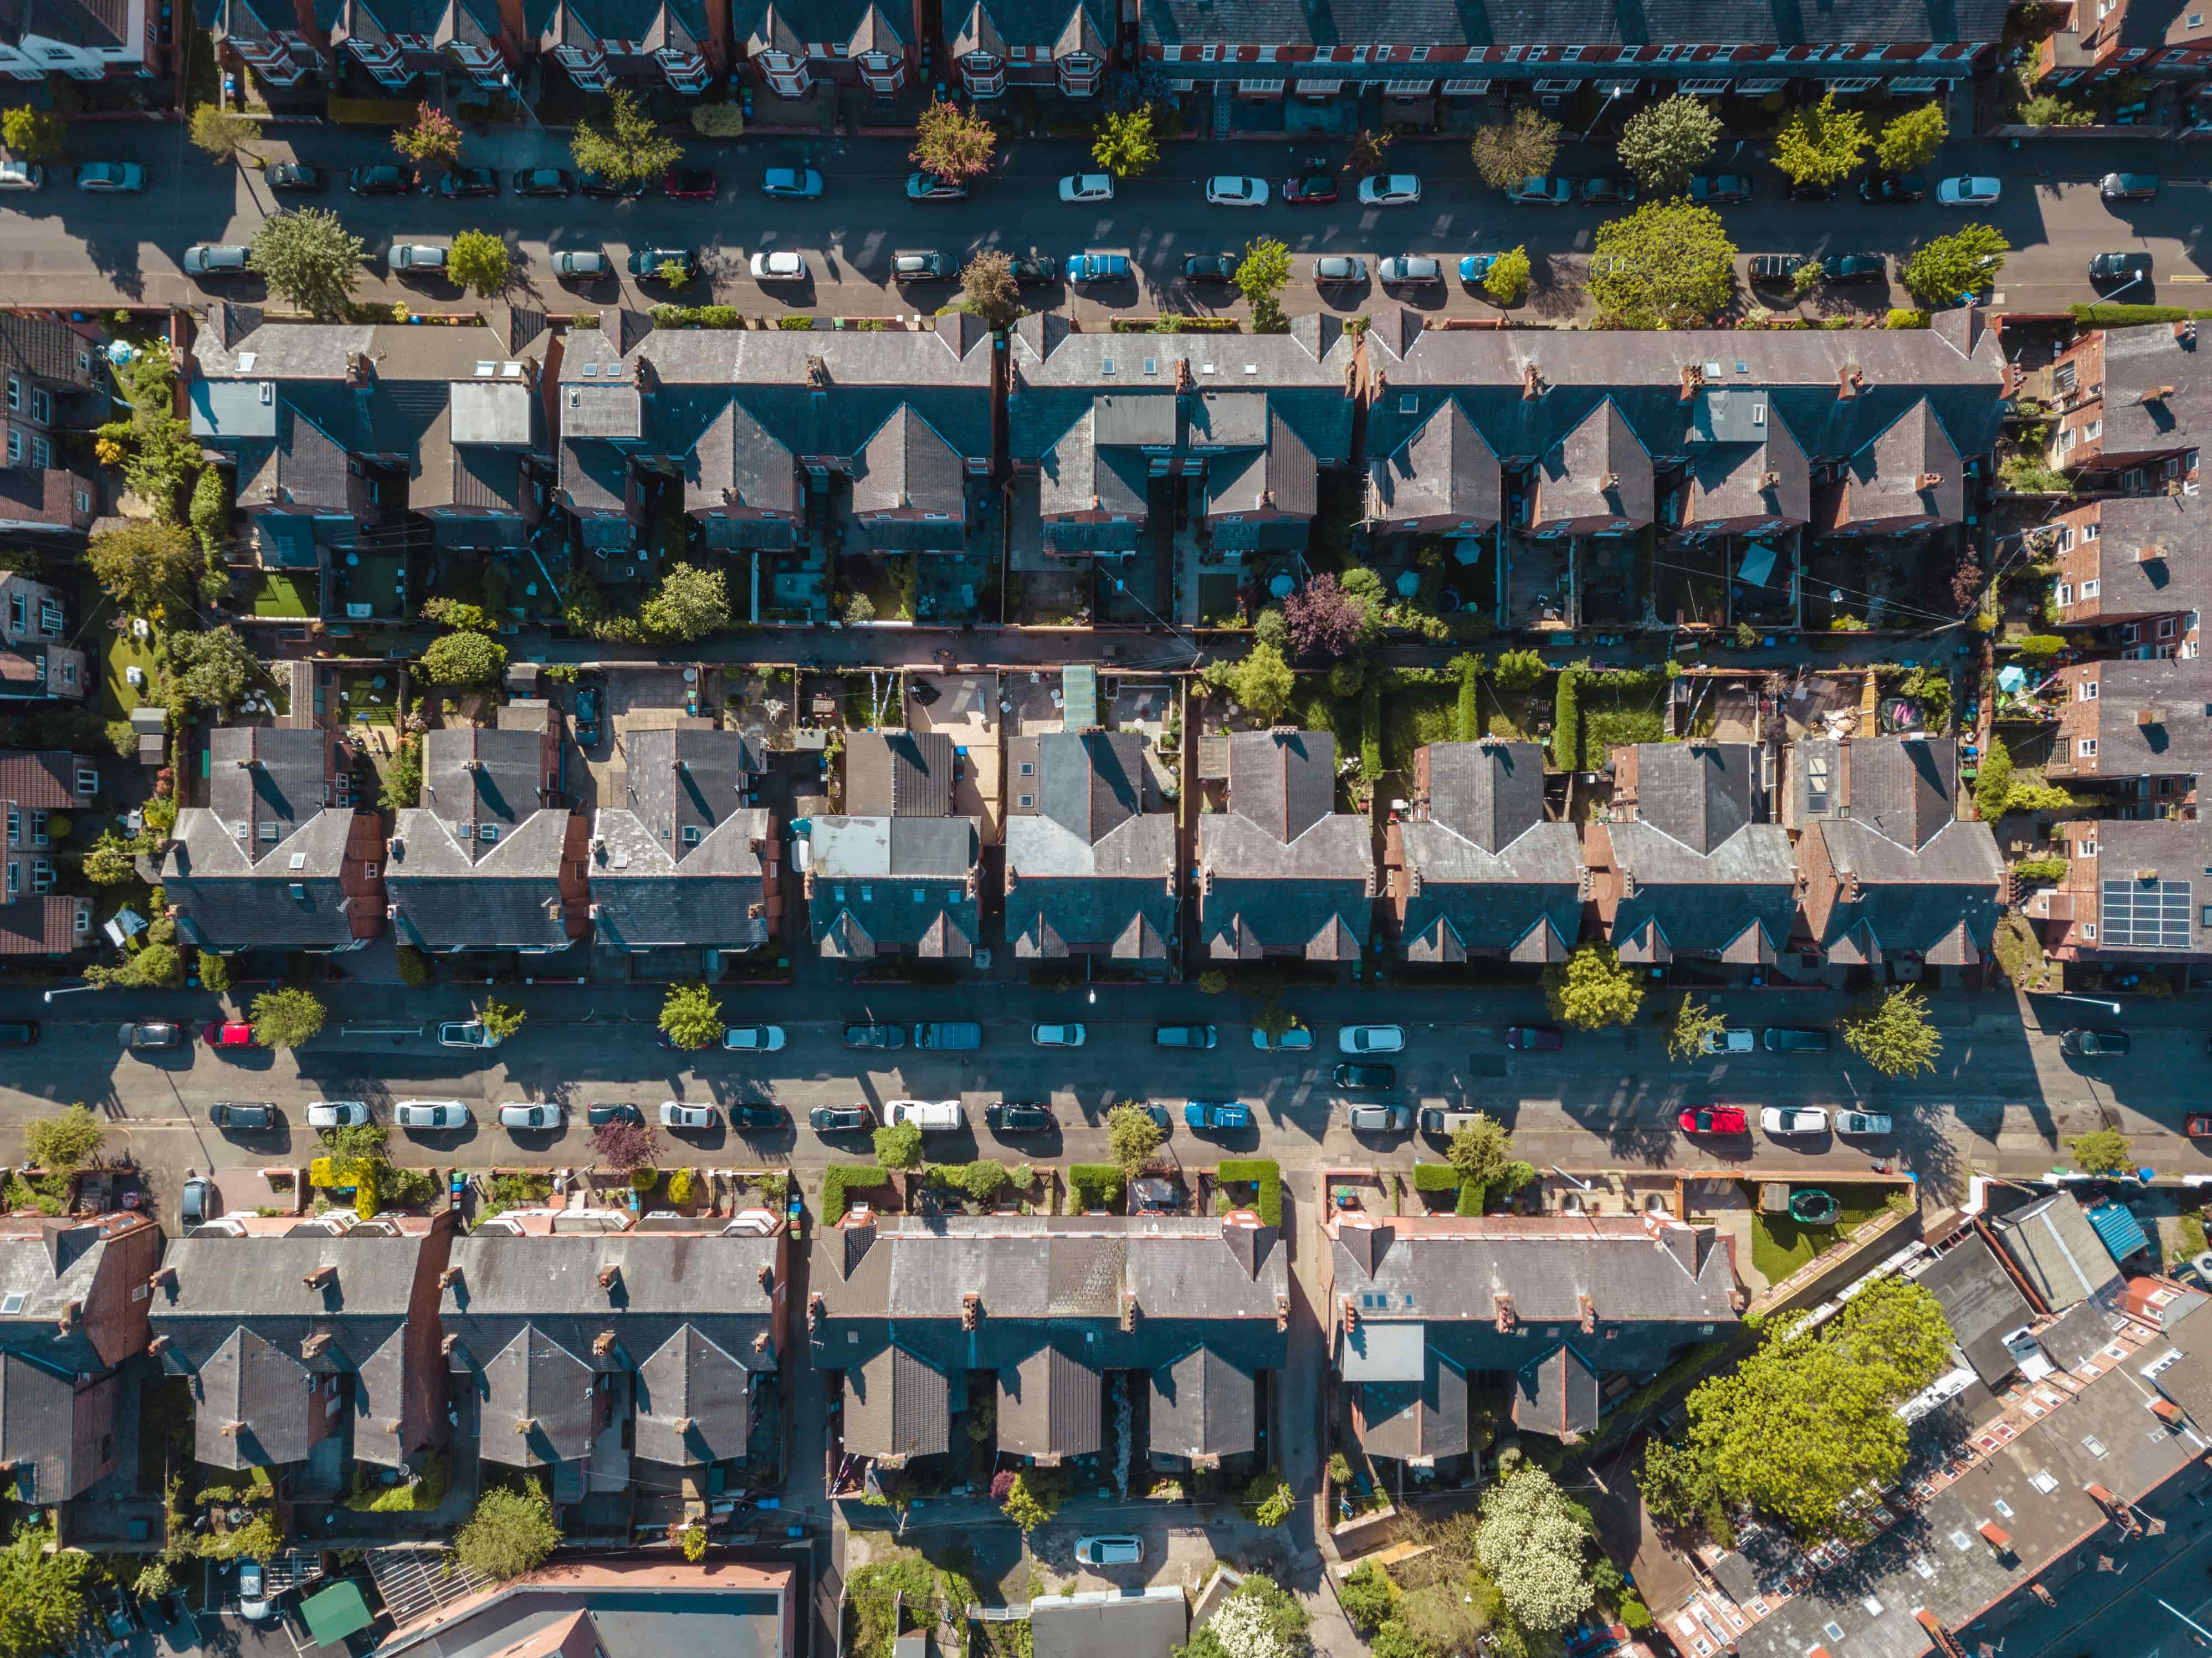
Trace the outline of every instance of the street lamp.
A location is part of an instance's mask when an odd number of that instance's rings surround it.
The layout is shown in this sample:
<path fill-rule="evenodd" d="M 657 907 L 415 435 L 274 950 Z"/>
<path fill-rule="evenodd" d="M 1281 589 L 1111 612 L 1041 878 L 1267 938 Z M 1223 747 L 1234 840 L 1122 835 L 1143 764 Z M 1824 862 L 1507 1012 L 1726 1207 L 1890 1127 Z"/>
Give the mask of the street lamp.
<path fill-rule="evenodd" d="M 1583 141 L 1587 141 L 1599 121 L 1602 119 L 1612 102 L 1617 100 L 1622 94 L 1623 88 L 1619 84 L 1611 88 L 1605 99 L 1601 101 L 1597 113 L 1583 135 Z"/>
<path fill-rule="evenodd" d="M 87 984 L 73 987 L 48 990 L 44 993 L 43 1001 L 50 1005 L 58 996 L 97 990 L 99 986 Z"/>
<path fill-rule="evenodd" d="M 2115 1017 L 2123 1017 L 2122 1005 L 2116 1000 L 2096 999 L 2069 993 L 2054 993 L 2054 999 L 2083 1003 L 2107 1011 Z"/>
<path fill-rule="evenodd" d="M 2128 281 L 2096 301 L 2093 304 L 2110 303 L 2128 288 L 2143 281 L 2148 273 L 2145 271 L 2137 271 Z"/>

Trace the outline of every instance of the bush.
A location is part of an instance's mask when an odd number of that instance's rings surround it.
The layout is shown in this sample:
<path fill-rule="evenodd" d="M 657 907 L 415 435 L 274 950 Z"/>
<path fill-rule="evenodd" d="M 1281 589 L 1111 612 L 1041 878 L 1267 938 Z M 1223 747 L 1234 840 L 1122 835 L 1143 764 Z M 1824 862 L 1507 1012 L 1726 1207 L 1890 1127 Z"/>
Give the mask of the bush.
<path fill-rule="evenodd" d="M 652 307 L 650 313 L 655 329 L 689 328 L 711 330 L 736 330 L 742 326 L 740 313 L 732 307 L 720 305 L 690 307 L 660 304 Z"/>
<path fill-rule="evenodd" d="M 100 1119 L 87 1107 L 80 1103 L 70 1106 L 54 1116 L 27 1125 L 22 1132 L 27 1159 L 49 1174 L 65 1174 L 86 1166 L 103 1147 L 106 1131 Z"/>
<path fill-rule="evenodd" d="M 1456 1169 L 1449 1163 L 1431 1163 L 1424 1162 L 1416 1164 L 1413 1171 L 1413 1184 L 1416 1192 L 1437 1192 L 1457 1191 L 1462 1184 L 1462 1176 Z"/>
<path fill-rule="evenodd" d="M 534 1483 L 520 1491 L 497 1486 L 483 1492 L 470 1521 L 454 1536 L 453 1552 L 460 1565 L 477 1576 L 500 1582 L 534 1570 L 558 1546 L 561 1535 L 546 1497 Z"/>
<path fill-rule="evenodd" d="M 483 635 L 468 631 L 445 635 L 431 643 L 421 658 L 421 667 L 429 681 L 444 685 L 487 685 L 498 679 L 507 660 L 507 647 Z"/>
<path fill-rule="evenodd" d="M 830 1165 L 824 1173 L 822 1218 L 824 1224 L 835 1224 L 845 1213 L 848 1206 L 847 1190 L 872 1191 L 890 1185 L 890 1172 L 881 1165 L 865 1163 L 844 1163 Z"/>
<path fill-rule="evenodd" d="M 404 984 L 410 987 L 423 987 L 431 983 L 434 975 L 434 969 L 428 957 L 420 950 L 410 945 L 399 945 L 395 950 L 397 969 Z"/>
<path fill-rule="evenodd" d="M 1280 1171 L 1279 1163 L 1267 1159 L 1225 1159 L 1218 1165 L 1217 1177 L 1221 1182 L 1251 1183 L 1258 1187 L 1254 1207 L 1264 1224 L 1279 1227 L 1282 1223 Z"/>
<path fill-rule="evenodd" d="M 875 1130 L 872 1138 L 875 1154 L 879 1163 L 892 1169 L 912 1169 L 922 1163 L 922 1137 L 920 1127 L 910 1121 L 884 1126 Z"/>
<path fill-rule="evenodd" d="M 1929 324 L 1929 313 L 1925 310 L 1908 308 L 1892 308 L 1887 311 L 1884 326 L 1893 330 L 1927 328 Z"/>
<path fill-rule="evenodd" d="M 1559 673 L 1555 695 L 1553 745 L 1553 764 L 1563 772 L 1578 772 L 1583 769 L 1578 688 L 1587 670 L 1571 667 Z"/>
<path fill-rule="evenodd" d="M 1066 1169 L 1074 1209 L 1079 1212 L 1109 1209 L 1121 1199 L 1126 1178 L 1121 1169 L 1113 1164 L 1077 1164 L 1072 1165 Z"/>
<path fill-rule="evenodd" d="M 1292 1490 L 1276 1468 L 1271 1467 L 1255 1475 L 1247 1486 L 1239 1507 L 1248 1519 L 1264 1528 L 1280 1526 L 1288 1519 L 1296 1502 Z"/>
<path fill-rule="evenodd" d="M 692 1193 L 693 1182 L 691 1172 L 688 1168 L 680 1168 L 672 1172 L 669 1179 L 667 1193 L 668 1200 L 672 1204 L 680 1206 L 689 1201 Z"/>
<path fill-rule="evenodd" d="M 210 951 L 202 950 L 198 958 L 198 967 L 202 984 L 208 990 L 219 993 L 226 993 L 232 987 L 233 978 L 229 963 L 224 957 Z"/>
<path fill-rule="evenodd" d="M 721 137 L 741 136 L 744 131 L 743 110 L 738 105 L 727 103 L 696 103 L 690 106 L 690 118 L 695 131 L 703 137 Z"/>
<path fill-rule="evenodd" d="M 2063 879 L 2068 872 L 2070 862 L 2065 857 L 2047 857 L 2044 858 L 2024 858 L 2015 861 L 2012 866 L 2013 874 L 2021 881 L 2056 881 Z"/>

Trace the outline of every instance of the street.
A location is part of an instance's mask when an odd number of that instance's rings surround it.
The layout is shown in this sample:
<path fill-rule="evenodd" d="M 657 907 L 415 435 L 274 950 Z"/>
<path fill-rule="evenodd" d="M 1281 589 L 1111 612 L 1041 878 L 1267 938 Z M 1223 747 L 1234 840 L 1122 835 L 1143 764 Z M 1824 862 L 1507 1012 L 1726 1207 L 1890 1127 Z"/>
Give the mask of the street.
<path fill-rule="evenodd" d="M 1461 254 L 1528 246 L 1537 285 L 1517 319 L 1560 323 L 1588 315 L 1583 262 L 1604 214 L 1589 208 L 1513 208 L 1475 179 L 1464 142 L 1408 140 L 1389 150 L 1385 165 L 1423 178 L 1422 200 L 1407 208 L 1361 208 L 1345 174 L 1335 205 L 1284 205 L 1281 179 L 1316 153 L 1340 168 L 1344 145 L 1246 139 L 1170 143 L 1152 175 L 1123 183 L 1112 203 L 1061 203 L 1055 180 L 1093 166 L 1079 139 L 1016 140 L 965 202 L 908 201 L 907 142 L 891 138 L 695 140 L 686 161 L 719 173 L 718 202 L 515 197 L 507 177 L 517 166 L 573 166 L 564 133 L 528 128 L 469 139 L 462 160 L 501 173 L 496 199 L 354 197 L 344 187 L 348 167 L 396 160 L 382 132 L 300 124 L 273 127 L 261 155 L 317 164 L 329 182 L 322 196 L 273 196 L 257 170 L 211 162 L 174 123 L 80 125 L 40 194 L 7 196 L 0 265 L 15 302 L 60 306 L 204 304 L 211 298 L 264 299 L 258 277 L 201 282 L 181 273 L 182 253 L 195 242 L 244 243 L 269 213 L 288 204 L 330 207 L 367 246 L 369 262 L 356 296 L 447 308 L 463 301 L 451 284 L 392 282 L 383 260 L 393 240 L 447 240 L 464 228 L 497 230 L 516 255 L 515 301 L 562 315 L 607 305 L 719 301 L 748 313 L 875 315 L 932 312 L 957 294 L 957 283 L 889 284 L 894 252 L 938 248 L 958 261 L 983 248 L 1064 256 L 1085 248 L 1129 252 L 1139 280 L 1076 292 L 1057 284 L 1024 291 L 1024 306 L 1055 306 L 1087 322 L 1162 312 L 1242 314 L 1233 287 L 1183 279 L 1183 254 L 1239 250 L 1254 235 L 1279 236 L 1294 255 L 1284 308 L 1356 316 L 1390 302 L 1441 315 L 1496 317 L 1498 309 L 1453 278 L 1440 288 L 1384 292 L 1371 282 L 1318 293 L 1310 281 L 1315 254 Z M 1901 253 L 1974 217 L 1996 223 L 2014 249 L 1996 286 L 1995 309 L 2050 313 L 2092 298 L 2085 263 L 2100 252 L 2149 251 L 2156 275 L 2124 295 L 2126 302 L 2193 303 L 2209 270 L 2199 252 L 2212 200 L 2205 177 L 2167 175 L 2156 200 L 2106 205 L 2096 187 L 2106 171 L 2202 167 L 2196 152 L 2149 141 L 2102 143 L 2052 137 L 2014 152 L 1997 141 L 1956 139 L 1924 170 L 1929 180 L 1966 171 L 1999 175 L 2007 189 L 1995 209 L 1967 214 L 1922 203 L 1869 208 L 1847 185 L 1834 202 L 1790 202 L 1759 144 L 1723 143 L 1711 168 L 1750 173 L 1759 192 L 1751 203 L 1719 210 L 1741 253 Z M 708 279 L 677 292 L 629 279 L 565 287 L 549 269 L 553 251 L 604 248 L 618 268 L 637 246 L 697 249 Z M 71 186 L 75 165 L 91 161 L 135 161 L 148 172 L 142 195 L 84 195 Z M 1910 301 L 1893 280 L 1817 294 L 1802 313 L 1881 310 Z M 1264 210 L 1207 206 L 1205 177 L 1242 173 L 1269 179 L 1273 197 Z M 758 191 L 763 168 L 816 166 L 827 183 L 818 201 L 767 200 Z M 803 252 L 811 280 L 763 288 L 747 274 L 748 256 L 763 249 Z M 1565 144 L 1557 172 L 1575 182 L 1613 168 L 1611 142 Z M 1745 302 L 1788 311 L 1787 295 L 1744 289 Z"/>

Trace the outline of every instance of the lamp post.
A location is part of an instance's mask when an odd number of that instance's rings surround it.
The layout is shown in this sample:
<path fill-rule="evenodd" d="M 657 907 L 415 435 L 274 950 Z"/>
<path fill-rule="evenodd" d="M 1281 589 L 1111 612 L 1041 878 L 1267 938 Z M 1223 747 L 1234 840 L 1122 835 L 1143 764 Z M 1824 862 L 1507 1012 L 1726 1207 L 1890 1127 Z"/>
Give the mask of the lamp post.
<path fill-rule="evenodd" d="M 1601 102 L 1596 114 L 1583 135 L 1583 141 L 1587 141 L 1612 104 L 1622 96 L 1622 88 L 1615 84 Z"/>
<path fill-rule="evenodd" d="M 51 1005 L 58 996 L 97 990 L 102 987 L 88 984 L 80 986 L 46 990 L 42 996 L 44 1003 Z"/>

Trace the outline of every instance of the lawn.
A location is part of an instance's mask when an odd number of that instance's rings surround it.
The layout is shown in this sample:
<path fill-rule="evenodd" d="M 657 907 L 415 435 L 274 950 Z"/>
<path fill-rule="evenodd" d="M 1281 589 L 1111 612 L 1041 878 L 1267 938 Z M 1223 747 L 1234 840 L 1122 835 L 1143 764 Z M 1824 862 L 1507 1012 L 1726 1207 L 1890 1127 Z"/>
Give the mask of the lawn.
<path fill-rule="evenodd" d="M 1781 1281 L 1884 1210 L 1893 1187 L 1821 1182 L 1820 1187 L 1838 1199 L 1843 1207 L 1836 1225 L 1818 1227 L 1802 1225 L 1786 1216 L 1759 1213 L 1757 1183 L 1741 1183 L 1753 1206 L 1753 1264 L 1770 1285 Z M 1809 1182 L 1794 1182 L 1792 1189 L 1800 1189 Z"/>
<path fill-rule="evenodd" d="M 1329 731 L 1334 737 L 1339 762 L 1347 756 L 1356 760 L 1360 753 L 1362 736 L 1359 697 L 1338 698 L 1329 695 L 1326 674 L 1301 674 L 1297 677 L 1285 718 L 1297 729 Z"/>
<path fill-rule="evenodd" d="M 1382 701 L 1382 761 L 1386 768 L 1404 772 L 1411 769 L 1416 750 L 1425 744 L 1457 739 L 1458 687 L 1455 684 L 1416 684 L 1383 692 Z"/>
<path fill-rule="evenodd" d="M 107 629 L 102 625 L 106 641 L 103 648 L 102 713 L 108 720 L 125 719 L 143 701 L 156 701 L 157 659 L 155 639 L 138 640 L 129 629 Z M 141 670 L 146 683 L 143 689 L 127 683 L 126 670 L 134 666 Z"/>
<path fill-rule="evenodd" d="M 258 616 L 308 618 L 318 614 L 314 594 L 310 586 L 291 574 L 272 570 L 260 572 L 254 586 L 252 604 L 252 613 Z"/>
<path fill-rule="evenodd" d="M 397 717 L 398 692 L 396 669 L 368 668 L 342 669 L 337 676 L 338 699 L 335 707 L 326 711 L 349 721 L 360 718 L 366 723 L 392 724 Z"/>

